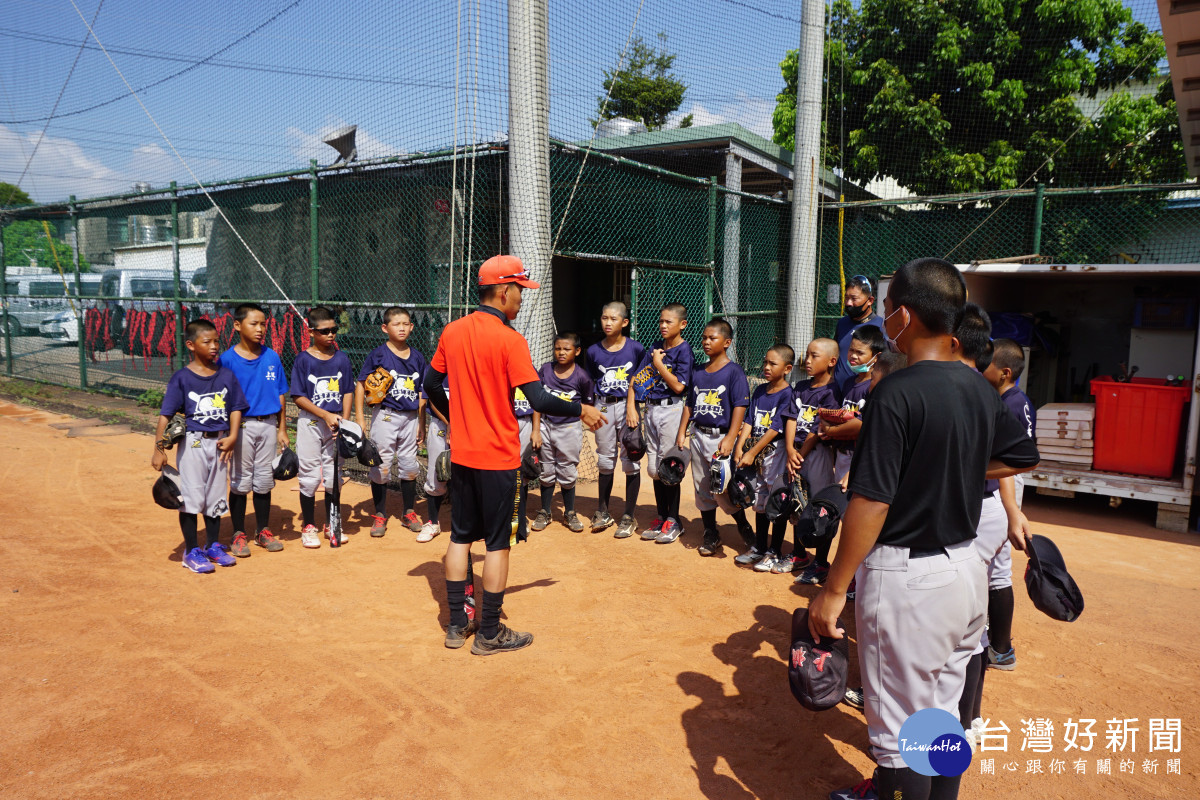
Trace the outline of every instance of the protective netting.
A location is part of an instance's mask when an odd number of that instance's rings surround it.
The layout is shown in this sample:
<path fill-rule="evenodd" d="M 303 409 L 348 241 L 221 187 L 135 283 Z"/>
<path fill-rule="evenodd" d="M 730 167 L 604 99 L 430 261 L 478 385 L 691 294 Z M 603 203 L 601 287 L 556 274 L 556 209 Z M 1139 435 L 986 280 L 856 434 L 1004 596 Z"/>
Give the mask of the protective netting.
<path fill-rule="evenodd" d="M 629 304 L 634 336 L 649 345 L 663 304 L 682 301 L 689 311 L 688 339 L 697 349 L 705 318 L 721 313 L 735 324 L 734 357 L 753 373 L 769 346 L 782 339 L 801 352 L 808 336 L 833 330 L 847 275 L 884 275 L 914 256 L 1134 263 L 1196 261 L 1200 243 L 1156 4 L 1147 0 L 1037 0 L 929 3 L 922 0 L 839 0 L 825 8 L 792 0 L 700 0 L 687 6 L 639 0 L 404 5 L 310 0 L 199 4 L 185 15 L 77 0 L 63 5 L 14 0 L 0 30 L 0 180 L 18 185 L 36 205 L 3 216 L 6 373 L 45 381 L 135 394 L 161 387 L 179 353 L 179 322 L 202 314 L 218 320 L 240 299 L 267 303 L 286 364 L 305 341 L 297 313 L 318 302 L 334 306 L 344 329 L 340 344 L 357 364 L 378 342 L 381 309 L 399 303 L 415 310 L 413 344 L 431 354 L 443 325 L 474 307 L 477 265 L 493 253 L 515 252 L 547 288 L 527 294 L 519 323 L 537 364 L 548 358 L 555 331 L 573 330 L 588 344 L 600 338 L 599 308 L 613 298 Z M 23 204 L 23 196 L 0 184 L 0 207 Z"/>

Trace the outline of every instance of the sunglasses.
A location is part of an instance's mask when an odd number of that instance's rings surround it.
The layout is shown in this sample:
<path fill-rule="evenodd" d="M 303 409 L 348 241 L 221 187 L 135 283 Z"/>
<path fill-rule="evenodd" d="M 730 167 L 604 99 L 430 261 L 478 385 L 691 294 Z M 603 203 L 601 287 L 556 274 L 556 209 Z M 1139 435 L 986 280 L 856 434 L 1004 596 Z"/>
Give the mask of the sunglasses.
<path fill-rule="evenodd" d="M 512 279 L 528 279 L 531 277 L 526 269 L 520 272 L 502 276 L 497 281 L 503 282 Z"/>
<path fill-rule="evenodd" d="M 341 327 L 336 325 L 331 327 L 318 329 L 319 328 L 310 328 L 311 332 L 327 336 L 337 335 Z"/>
<path fill-rule="evenodd" d="M 847 282 L 847 287 L 856 286 L 863 288 L 869 293 L 873 292 L 873 286 L 871 281 L 867 276 L 861 275 L 853 275 Z"/>

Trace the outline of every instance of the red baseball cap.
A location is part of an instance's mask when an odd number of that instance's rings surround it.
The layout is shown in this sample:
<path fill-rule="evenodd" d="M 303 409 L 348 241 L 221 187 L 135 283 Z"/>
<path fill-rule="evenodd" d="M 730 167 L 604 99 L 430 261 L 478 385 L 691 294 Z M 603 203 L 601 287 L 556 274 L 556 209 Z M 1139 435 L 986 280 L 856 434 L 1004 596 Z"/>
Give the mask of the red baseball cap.
<path fill-rule="evenodd" d="M 516 283 L 524 288 L 535 289 L 540 288 L 540 283 L 532 281 L 520 258 L 512 255 L 497 255 L 486 260 L 480 268 L 478 285 L 483 286 Z"/>

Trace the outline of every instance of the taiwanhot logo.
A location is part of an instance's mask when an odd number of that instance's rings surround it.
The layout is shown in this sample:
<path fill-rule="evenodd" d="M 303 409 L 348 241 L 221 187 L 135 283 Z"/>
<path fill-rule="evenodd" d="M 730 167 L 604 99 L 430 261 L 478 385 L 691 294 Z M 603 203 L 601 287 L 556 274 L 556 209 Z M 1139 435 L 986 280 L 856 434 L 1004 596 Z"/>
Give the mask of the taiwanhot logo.
<path fill-rule="evenodd" d="M 972 752 L 964 734 L 964 729 L 957 718 L 946 710 L 930 708 L 917 711 L 904 722 L 899 733 L 899 752 L 906 766 L 922 775 L 951 777 L 961 775 L 970 765 Z"/>

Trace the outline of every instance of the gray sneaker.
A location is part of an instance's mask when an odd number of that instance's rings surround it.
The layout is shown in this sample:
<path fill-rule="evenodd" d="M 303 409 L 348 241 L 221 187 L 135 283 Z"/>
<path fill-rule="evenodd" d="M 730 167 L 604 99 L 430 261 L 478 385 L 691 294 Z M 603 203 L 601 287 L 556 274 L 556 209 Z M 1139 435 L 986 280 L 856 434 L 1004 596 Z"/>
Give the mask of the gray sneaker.
<path fill-rule="evenodd" d="M 771 572 L 777 564 L 778 554 L 772 551 L 768 550 L 758 562 L 753 567 L 755 571 L 762 572 Z"/>
<path fill-rule="evenodd" d="M 709 529 L 704 531 L 703 539 L 702 543 L 698 549 L 700 556 L 710 556 L 714 555 L 721 550 L 721 541 L 719 533 L 715 530 Z"/>
<path fill-rule="evenodd" d="M 495 638 L 491 639 L 484 638 L 481 634 L 476 635 L 472 644 L 471 653 L 478 655 L 489 655 L 494 653 L 521 649 L 531 644 L 533 640 L 533 634 L 525 632 L 516 632 L 501 623 Z"/>
<path fill-rule="evenodd" d="M 641 532 L 640 539 L 649 541 L 656 540 L 661 533 L 664 526 L 664 521 L 660 518 L 656 517 L 653 521 L 650 527 Z"/>
<path fill-rule="evenodd" d="M 582 532 L 584 529 L 584 524 L 575 512 L 571 511 L 566 513 L 564 521 L 568 528 L 573 532 Z"/>
<path fill-rule="evenodd" d="M 459 627 L 450 624 L 447 629 L 445 641 L 445 647 L 452 649 L 457 649 L 462 647 L 466 643 L 466 639 L 477 632 L 479 625 L 479 620 L 471 619 L 466 626 Z"/>
<path fill-rule="evenodd" d="M 542 509 L 537 514 L 531 526 L 531 531 L 542 531 L 551 523 L 552 519 L 549 511 Z"/>
<path fill-rule="evenodd" d="M 676 541 L 683 531 L 681 524 L 676 520 L 672 518 L 668 518 L 663 524 L 661 531 L 655 540 L 657 543 L 664 544 L 672 543 Z"/>
<path fill-rule="evenodd" d="M 613 525 L 615 521 L 607 511 L 597 511 L 591 519 L 591 530 L 593 533 L 602 531 Z"/>
<path fill-rule="evenodd" d="M 628 538 L 636 533 L 637 523 L 634 517 L 629 514 L 625 514 L 621 519 L 616 532 L 614 533 L 614 537 L 619 539 Z"/>
<path fill-rule="evenodd" d="M 764 554 L 755 547 L 751 547 L 750 549 L 734 558 L 734 562 L 739 565 L 748 566 L 754 565 L 762 559 Z"/>

